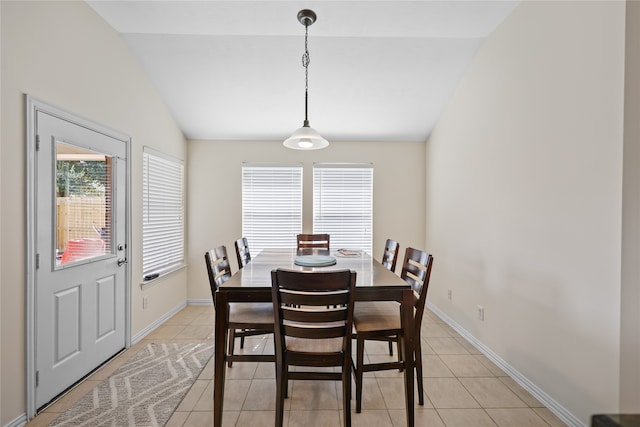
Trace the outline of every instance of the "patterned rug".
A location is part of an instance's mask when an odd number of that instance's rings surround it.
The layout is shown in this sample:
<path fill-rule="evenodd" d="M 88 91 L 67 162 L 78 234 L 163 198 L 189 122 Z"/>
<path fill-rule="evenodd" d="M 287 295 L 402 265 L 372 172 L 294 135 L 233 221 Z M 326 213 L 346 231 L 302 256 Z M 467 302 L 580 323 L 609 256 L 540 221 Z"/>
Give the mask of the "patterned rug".
<path fill-rule="evenodd" d="M 116 427 L 131 426 L 164 426 L 211 357 L 214 348 L 211 344 L 177 343 L 163 344 L 149 343 L 127 362 L 55 420 L 50 426 L 112 426 Z"/>

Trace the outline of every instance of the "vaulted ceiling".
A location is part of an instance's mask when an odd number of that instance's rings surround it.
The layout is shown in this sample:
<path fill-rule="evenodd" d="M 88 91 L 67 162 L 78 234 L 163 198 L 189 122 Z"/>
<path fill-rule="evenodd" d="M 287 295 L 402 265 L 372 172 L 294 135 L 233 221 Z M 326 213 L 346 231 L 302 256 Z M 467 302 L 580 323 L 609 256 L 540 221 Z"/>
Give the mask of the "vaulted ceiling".
<path fill-rule="evenodd" d="M 304 27 L 296 18 L 298 11 L 307 8 L 315 11 L 318 20 L 309 27 L 309 118 L 311 126 L 330 141 L 425 141 L 459 81 L 482 43 L 517 5 L 517 1 L 454 0 L 390 1 L 242 1 L 87 1 L 88 4 L 120 34 L 140 62 L 187 138 L 221 140 L 283 140 L 302 125 L 304 117 L 304 70 L 301 59 L 304 49 Z"/>

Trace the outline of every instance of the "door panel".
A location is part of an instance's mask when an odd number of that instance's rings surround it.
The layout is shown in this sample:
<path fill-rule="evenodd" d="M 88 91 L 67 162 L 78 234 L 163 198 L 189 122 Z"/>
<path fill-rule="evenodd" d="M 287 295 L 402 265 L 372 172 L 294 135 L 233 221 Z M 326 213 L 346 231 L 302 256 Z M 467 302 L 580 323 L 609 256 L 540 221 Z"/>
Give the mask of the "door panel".
<path fill-rule="evenodd" d="M 125 347 L 125 267 L 117 259 L 126 259 L 126 208 L 125 204 L 126 164 L 126 145 L 123 141 L 38 110 L 36 117 L 36 131 L 40 141 L 36 156 L 36 247 L 38 264 L 35 276 L 36 400 L 37 409 L 47 403 L 119 351 Z"/>
<path fill-rule="evenodd" d="M 80 315 L 81 311 L 80 302 L 80 286 L 75 286 L 55 293 L 54 294 L 55 309 L 53 322 L 56 340 L 55 338 L 54 342 L 56 346 L 54 364 L 56 366 L 77 354 L 80 350 Z"/>
<path fill-rule="evenodd" d="M 97 299 L 98 297 L 96 316 L 97 332 L 96 341 L 104 338 L 110 333 L 116 332 L 116 320 L 117 308 L 116 303 L 117 293 L 117 289 L 114 276 L 111 276 L 97 280 Z"/>

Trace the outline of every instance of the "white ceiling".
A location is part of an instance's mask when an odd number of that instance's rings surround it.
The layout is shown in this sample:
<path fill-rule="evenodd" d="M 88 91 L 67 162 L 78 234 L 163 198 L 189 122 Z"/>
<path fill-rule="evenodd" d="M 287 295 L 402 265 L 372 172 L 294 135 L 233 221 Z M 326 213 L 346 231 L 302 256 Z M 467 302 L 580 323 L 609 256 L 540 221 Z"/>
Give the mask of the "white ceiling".
<path fill-rule="evenodd" d="M 319 18 L 309 29 L 309 124 L 330 141 L 425 141 L 465 70 L 484 40 L 517 5 L 517 1 L 454 0 L 390 1 L 272 1 L 268 0 L 246 1 L 100 1 L 86 0 L 90 6 L 120 33 L 154 84 L 187 138 L 221 140 L 283 140 L 302 124 L 304 117 L 304 70 L 301 60 L 304 49 L 304 26 L 297 21 L 297 11 L 306 8 L 314 10 Z"/>

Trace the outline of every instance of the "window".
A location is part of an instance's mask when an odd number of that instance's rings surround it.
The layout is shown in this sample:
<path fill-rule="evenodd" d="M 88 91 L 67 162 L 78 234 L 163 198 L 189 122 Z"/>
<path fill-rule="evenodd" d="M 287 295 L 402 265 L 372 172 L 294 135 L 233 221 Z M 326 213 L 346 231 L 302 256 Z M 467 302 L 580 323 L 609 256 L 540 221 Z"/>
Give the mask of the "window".
<path fill-rule="evenodd" d="M 329 233 L 332 249 L 346 248 L 363 250 L 371 254 L 372 250 L 373 182 L 373 166 L 369 164 L 315 164 L 313 171 L 313 182 L 314 193 L 313 202 L 313 233 Z"/>
<path fill-rule="evenodd" d="M 56 266 L 113 253 L 111 234 L 112 228 L 112 170 L 113 158 L 107 155 L 63 142 L 56 141 L 56 187 L 56 226 L 55 239 L 56 243 L 55 262 Z"/>
<path fill-rule="evenodd" d="M 161 275 L 184 266 L 184 202 L 183 193 L 184 167 L 182 161 L 155 151 L 145 147 L 143 153 L 143 276 L 147 281 L 153 274 Z"/>
<path fill-rule="evenodd" d="M 296 247 L 296 235 L 302 231 L 302 168 L 300 164 L 291 165 L 275 164 L 245 163 L 242 167 L 242 233 L 247 239 L 252 252 L 269 247 L 282 248 L 291 248 Z"/>

